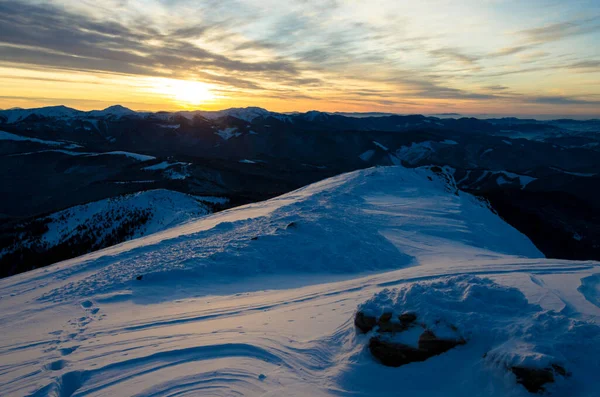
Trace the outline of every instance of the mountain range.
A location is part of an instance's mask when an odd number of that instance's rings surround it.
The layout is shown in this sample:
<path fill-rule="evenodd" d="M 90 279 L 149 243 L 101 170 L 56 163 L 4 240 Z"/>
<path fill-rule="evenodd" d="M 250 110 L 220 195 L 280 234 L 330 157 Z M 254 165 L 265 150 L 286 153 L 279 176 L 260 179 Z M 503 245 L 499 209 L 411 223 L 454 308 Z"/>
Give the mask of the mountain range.
<path fill-rule="evenodd" d="M 600 205 L 596 199 L 600 189 L 600 120 L 542 120 L 507 118 L 484 119 L 380 114 L 335 114 L 315 111 L 285 114 L 258 108 L 237 108 L 218 111 L 138 112 L 119 106 L 88 112 L 58 106 L 35 109 L 12 109 L 0 111 L 0 176 L 3 198 L 0 202 L 0 262 L 3 276 L 62 260 L 157 230 L 138 227 L 107 240 L 101 232 L 75 238 L 65 234 L 59 243 L 70 248 L 49 256 L 50 245 L 32 242 L 44 233 L 54 219 L 64 219 L 83 231 L 88 218 L 75 216 L 84 205 L 100 208 L 101 218 L 115 229 L 123 219 L 141 219 L 139 214 L 159 214 L 165 210 L 151 200 L 142 200 L 143 206 L 125 204 L 136 192 L 159 191 L 177 202 L 181 196 L 217 198 L 210 203 L 202 202 L 207 211 L 220 210 L 267 199 L 341 173 L 376 166 L 402 165 L 406 167 L 433 166 L 435 171 L 446 176 L 456 189 L 471 193 L 484 200 L 505 220 L 527 236 L 548 257 L 571 259 L 600 259 Z M 101 204 L 107 200 L 118 203 L 119 209 Z M 198 213 L 194 205 L 182 205 L 193 214 Z M 34 258 L 51 258 L 44 262 Z"/>

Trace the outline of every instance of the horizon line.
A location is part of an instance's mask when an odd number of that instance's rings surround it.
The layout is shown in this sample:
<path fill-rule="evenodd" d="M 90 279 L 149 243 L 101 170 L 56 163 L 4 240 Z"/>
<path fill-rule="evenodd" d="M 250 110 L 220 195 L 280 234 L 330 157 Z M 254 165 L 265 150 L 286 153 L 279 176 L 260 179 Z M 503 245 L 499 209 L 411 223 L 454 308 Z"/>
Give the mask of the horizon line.
<path fill-rule="evenodd" d="M 152 114 L 161 113 L 172 113 L 197 112 L 216 113 L 234 109 L 260 109 L 272 113 L 286 115 L 304 114 L 312 112 L 316 112 L 333 115 L 360 115 L 379 114 L 383 117 L 388 116 L 421 116 L 441 118 L 473 118 L 486 119 L 505 118 L 530 119 L 548 121 L 566 119 L 581 121 L 591 121 L 600 119 L 600 114 L 592 115 L 556 114 L 522 114 L 500 113 L 461 113 L 457 112 L 425 113 L 403 113 L 375 111 L 345 111 L 341 110 L 333 111 L 323 111 L 315 109 L 304 111 L 277 112 L 258 106 L 249 106 L 231 107 L 213 110 L 206 110 L 201 108 L 191 109 L 163 110 L 152 111 L 152 110 L 133 109 L 117 103 L 102 109 L 97 109 L 83 110 L 62 104 L 28 108 L 16 107 L 0 109 L 0 112 L 15 110 L 34 110 L 52 108 L 64 108 L 84 113 L 105 111 L 115 107 L 122 108 L 137 113 L 148 113 Z"/>

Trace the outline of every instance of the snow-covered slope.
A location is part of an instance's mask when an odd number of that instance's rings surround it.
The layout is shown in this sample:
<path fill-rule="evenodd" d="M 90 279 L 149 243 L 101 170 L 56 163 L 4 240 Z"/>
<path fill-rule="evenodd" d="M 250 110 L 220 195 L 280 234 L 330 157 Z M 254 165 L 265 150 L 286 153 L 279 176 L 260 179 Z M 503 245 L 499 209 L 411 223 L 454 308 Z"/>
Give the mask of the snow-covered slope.
<path fill-rule="evenodd" d="M 216 119 L 222 117 L 229 116 L 233 117 L 249 122 L 258 117 L 265 117 L 271 115 L 275 115 L 280 116 L 279 114 L 270 112 L 262 108 L 256 107 L 248 107 L 244 108 L 232 108 L 216 111 L 200 111 L 194 112 L 210 119 Z"/>
<path fill-rule="evenodd" d="M 62 106 L 55 106 L 39 108 L 25 109 L 17 108 L 0 111 L 0 116 L 6 117 L 6 122 L 10 124 L 23 120 L 33 115 L 34 116 L 46 118 L 52 118 L 61 119 L 74 117 L 83 112 L 78 110 L 60 105 Z"/>
<path fill-rule="evenodd" d="M 64 142 L 62 142 L 45 140 L 18 135 L 10 133 L 4 131 L 0 131 L 0 141 L 16 141 L 20 142 L 27 141 L 41 144 L 51 146 L 59 146 L 67 144 Z"/>
<path fill-rule="evenodd" d="M 174 191 L 160 189 L 141 192 L 116 197 L 73 207 L 34 220 L 22 226 L 22 232 L 17 240 L 0 251 L 1 263 L 6 266 L 15 255 L 39 255 L 42 257 L 31 257 L 28 262 L 49 258 L 64 259 L 63 251 L 73 252 L 70 257 L 164 230 L 187 221 L 212 212 L 212 203 L 203 199 Z M 48 263 L 28 263 L 38 268 Z"/>
<path fill-rule="evenodd" d="M 209 208 L 199 200 L 192 196 L 173 191 L 161 189 L 141 192 L 112 198 L 70 208 L 51 215 L 47 233 L 42 238 L 48 244 L 55 244 L 74 234 L 84 225 L 95 225 L 99 226 L 103 223 L 102 219 L 110 218 L 100 232 L 99 238 L 110 233 L 114 230 L 119 228 L 132 212 L 148 212 L 148 220 L 137 228 L 131 237 L 136 238 L 163 230 L 210 212 Z"/>
<path fill-rule="evenodd" d="M 334 177 L 268 201 L 228 210 L 43 269 L 0 280 L 0 388 L 4 395 L 109 395 L 113 396 L 152 395 L 312 395 L 522 396 L 529 394 L 501 364 L 522 347 L 558 359 L 573 375 L 548 388 L 557 395 L 597 396 L 593 379 L 586 378 L 599 368 L 598 318 L 598 263 L 546 260 L 531 242 L 473 197 L 453 190 L 446 182 L 446 176 L 427 170 L 390 167 L 363 170 Z M 412 293 L 406 302 L 429 318 L 446 306 L 462 332 L 478 335 L 466 344 L 438 357 L 399 368 L 382 367 L 367 352 L 365 336 L 357 335 L 351 320 L 358 306 L 369 300 L 370 307 L 382 307 L 387 295 L 393 305 L 403 302 L 403 292 L 394 291 L 369 299 L 386 288 L 424 288 L 437 280 L 442 294 Z M 494 328 L 488 329 L 481 321 L 494 317 Z M 496 353 L 497 361 L 481 358 L 489 351 Z M 556 347 L 546 342 L 552 337 L 563 345 Z M 510 328 L 505 333 L 498 332 L 498 323 Z"/>

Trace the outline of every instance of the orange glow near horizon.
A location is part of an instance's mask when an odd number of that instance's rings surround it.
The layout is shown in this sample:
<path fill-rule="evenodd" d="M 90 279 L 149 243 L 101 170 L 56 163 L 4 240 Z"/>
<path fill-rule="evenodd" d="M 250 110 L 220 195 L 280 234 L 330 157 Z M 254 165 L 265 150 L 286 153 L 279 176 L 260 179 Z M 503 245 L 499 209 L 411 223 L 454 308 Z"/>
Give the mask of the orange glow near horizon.
<path fill-rule="evenodd" d="M 583 0 L 576 4 L 546 0 L 527 2 L 487 2 L 464 0 L 459 8 L 450 1 L 426 0 L 416 3 L 387 0 L 330 2 L 311 0 L 289 4 L 270 0 L 237 0 L 182 2 L 106 0 L 102 6 L 71 0 L 50 0 L 41 4 L 27 0 L 16 0 L 3 7 L 6 35 L 0 35 L 0 108 L 63 105 L 83 110 L 100 109 L 117 104 L 136 110 L 167 111 L 255 106 L 279 112 L 316 110 L 350 112 L 498 114 L 520 116 L 547 115 L 600 117 L 600 56 L 598 52 L 600 3 L 595 0 Z"/>

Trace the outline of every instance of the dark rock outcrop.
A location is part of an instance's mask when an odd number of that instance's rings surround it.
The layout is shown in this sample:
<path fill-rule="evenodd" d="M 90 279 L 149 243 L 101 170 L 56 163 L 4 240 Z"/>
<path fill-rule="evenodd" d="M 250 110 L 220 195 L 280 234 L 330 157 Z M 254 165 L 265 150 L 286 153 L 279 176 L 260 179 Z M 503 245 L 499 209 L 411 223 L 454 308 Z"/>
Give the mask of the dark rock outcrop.
<path fill-rule="evenodd" d="M 532 368 L 520 366 L 514 366 L 510 368 L 517 379 L 517 383 L 522 385 L 531 393 L 540 393 L 545 391 L 545 386 L 549 383 L 553 383 L 555 380 L 555 375 L 566 377 L 568 374 L 564 367 L 553 363 L 550 367 L 544 368 Z"/>
<path fill-rule="evenodd" d="M 362 333 L 366 333 L 372 330 L 377 324 L 377 320 L 375 317 L 366 315 L 362 312 L 357 312 L 355 316 L 354 323 L 358 330 L 362 332 Z"/>
<path fill-rule="evenodd" d="M 419 362 L 424 361 L 434 356 L 439 355 L 455 347 L 467 343 L 462 339 L 443 339 L 437 338 L 433 332 L 429 330 L 425 330 L 419 339 L 417 348 L 405 344 L 388 341 L 381 337 L 373 337 L 369 342 L 369 349 L 372 355 L 380 361 L 384 365 L 393 367 L 397 367 L 415 362 Z"/>
<path fill-rule="evenodd" d="M 367 333 L 377 326 L 378 326 L 378 332 L 389 333 L 402 332 L 413 326 L 417 318 L 416 314 L 412 313 L 404 313 L 398 316 L 398 321 L 392 321 L 393 313 L 383 313 L 378 319 L 374 316 L 370 316 L 360 311 L 356 313 L 354 322 L 356 327 L 363 333 Z"/>
<path fill-rule="evenodd" d="M 397 367 L 414 362 L 424 361 L 431 357 L 441 354 L 459 345 L 466 343 L 463 338 L 451 339 L 442 339 L 437 337 L 434 332 L 426 328 L 425 324 L 417 324 L 417 314 L 408 312 L 398 316 L 397 321 L 393 321 L 393 313 L 384 313 L 378 318 L 359 311 L 355 316 L 354 323 L 360 333 L 366 333 L 375 329 L 377 334 L 369 339 L 369 349 L 372 355 L 384 365 L 393 367 Z M 403 332 L 418 326 L 422 327 L 423 331 L 419 338 L 417 347 L 395 342 L 391 338 L 393 334 Z"/>

